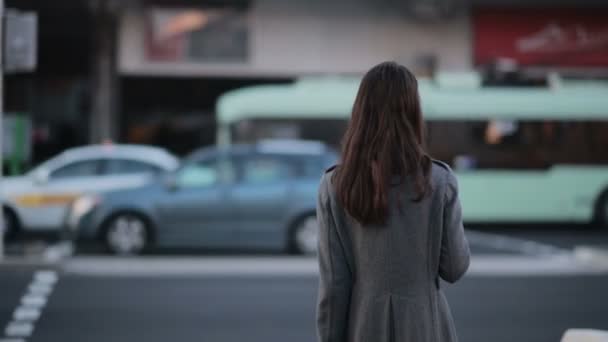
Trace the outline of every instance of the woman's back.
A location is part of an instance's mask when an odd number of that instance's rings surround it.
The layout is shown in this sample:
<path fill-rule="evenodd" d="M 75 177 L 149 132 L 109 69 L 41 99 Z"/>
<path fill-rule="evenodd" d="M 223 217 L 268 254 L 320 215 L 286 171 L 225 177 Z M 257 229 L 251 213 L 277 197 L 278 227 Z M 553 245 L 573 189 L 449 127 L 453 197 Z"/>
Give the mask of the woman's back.
<path fill-rule="evenodd" d="M 336 341 L 457 341 L 456 335 L 448 304 L 439 286 L 439 277 L 453 283 L 466 272 L 469 264 L 469 247 L 464 236 L 456 177 L 446 164 L 431 160 L 424 150 L 422 121 L 416 80 L 407 69 L 394 63 L 383 63 L 373 68 L 364 78 L 355 102 L 351 121 L 345 137 L 341 164 L 325 173 L 321 181 L 318 201 L 320 286 L 317 319 L 319 340 L 323 342 Z"/>
<path fill-rule="evenodd" d="M 391 186 L 390 197 L 390 213 L 385 226 L 363 226 L 347 215 L 336 200 L 331 179 L 334 171 L 327 172 L 321 181 L 318 214 L 329 221 L 320 228 L 320 257 L 323 264 L 323 258 L 334 275 L 333 283 L 346 285 L 333 288 L 333 300 L 329 297 L 326 304 L 319 307 L 321 322 L 327 321 L 327 337 L 336 332 L 351 341 L 455 341 L 456 337 L 450 312 L 439 286 L 439 276 L 450 282 L 457 281 L 469 266 L 469 251 L 461 223 L 460 208 L 457 202 L 457 186 L 453 174 L 445 164 L 434 162 L 431 173 L 431 192 L 419 202 L 411 201 L 413 183 L 408 178 L 403 184 Z M 342 325 L 340 317 L 335 311 L 340 311 L 340 302 L 349 300 L 346 324 Z M 331 341 L 335 339 L 324 338 L 320 329 L 321 341 Z M 332 324 L 332 316 L 337 318 Z"/>

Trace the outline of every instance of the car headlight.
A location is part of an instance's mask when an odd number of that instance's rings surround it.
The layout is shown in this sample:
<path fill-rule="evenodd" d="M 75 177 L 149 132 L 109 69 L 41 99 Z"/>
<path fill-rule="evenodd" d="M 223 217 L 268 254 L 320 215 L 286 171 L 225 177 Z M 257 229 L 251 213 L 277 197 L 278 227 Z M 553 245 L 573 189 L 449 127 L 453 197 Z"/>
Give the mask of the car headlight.
<path fill-rule="evenodd" d="M 101 201 L 100 197 L 95 195 L 85 195 L 78 198 L 72 203 L 69 214 L 67 223 L 69 228 L 73 230 L 77 229 L 80 219 L 85 215 L 95 208 Z"/>

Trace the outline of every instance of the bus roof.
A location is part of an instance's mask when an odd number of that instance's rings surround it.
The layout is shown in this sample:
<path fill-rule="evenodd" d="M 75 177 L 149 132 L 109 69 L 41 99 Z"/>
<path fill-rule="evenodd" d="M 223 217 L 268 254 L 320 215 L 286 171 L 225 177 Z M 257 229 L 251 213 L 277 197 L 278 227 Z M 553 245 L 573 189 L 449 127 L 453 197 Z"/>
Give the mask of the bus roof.
<path fill-rule="evenodd" d="M 482 120 L 490 118 L 507 119 L 531 119 L 608 120 L 608 82 L 598 81 L 571 81 L 554 78 L 552 87 L 481 87 L 479 76 L 473 73 L 465 74 L 442 74 L 434 80 L 420 78 L 419 85 L 425 119 L 455 119 Z M 350 77 L 304 78 L 292 84 L 282 85 L 263 85 L 246 87 L 225 93 L 218 101 L 217 114 L 220 124 L 228 124 L 246 119 L 337 119 L 349 117 L 354 99 L 359 86 L 360 78 Z"/>

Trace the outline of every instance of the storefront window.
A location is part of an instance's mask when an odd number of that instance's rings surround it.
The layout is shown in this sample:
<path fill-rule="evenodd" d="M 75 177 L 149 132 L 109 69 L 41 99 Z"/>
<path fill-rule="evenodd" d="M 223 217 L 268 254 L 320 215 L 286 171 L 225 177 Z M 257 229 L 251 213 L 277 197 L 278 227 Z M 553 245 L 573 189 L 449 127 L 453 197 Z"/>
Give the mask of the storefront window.
<path fill-rule="evenodd" d="M 158 62 L 194 62 L 205 63 L 246 62 L 248 55 L 248 28 L 246 12 L 240 9 L 227 8 L 213 9 L 161 9 L 157 8 L 148 10 L 146 25 L 146 56 L 149 61 Z"/>

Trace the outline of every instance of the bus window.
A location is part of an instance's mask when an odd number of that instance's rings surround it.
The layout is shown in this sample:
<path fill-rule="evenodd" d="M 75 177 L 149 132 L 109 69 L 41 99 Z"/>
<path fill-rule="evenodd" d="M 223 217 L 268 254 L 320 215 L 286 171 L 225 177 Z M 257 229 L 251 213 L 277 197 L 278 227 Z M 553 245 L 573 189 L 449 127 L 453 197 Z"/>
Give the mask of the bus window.
<path fill-rule="evenodd" d="M 600 121 L 521 120 L 517 121 L 501 120 L 475 121 L 457 121 L 431 121 L 427 123 L 428 133 L 427 144 L 431 155 L 450 164 L 457 169 L 545 169 L 558 164 L 599 165 L 608 164 L 608 122 Z"/>
<path fill-rule="evenodd" d="M 321 141 L 335 148 L 339 146 L 343 134 L 346 128 L 347 121 L 340 119 L 308 119 L 304 120 L 296 119 L 252 119 L 250 120 L 242 121 L 232 126 L 231 133 L 234 142 L 254 142 L 261 139 L 278 138 L 313 140 Z"/>
<path fill-rule="evenodd" d="M 489 120 L 485 125 L 484 133 L 483 137 L 485 144 L 492 145 L 514 144 L 519 142 L 520 132 L 519 125 L 517 121 L 494 120 Z"/>
<path fill-rule="evenodd" d="M 608 122 L 596 122 L 589 125 L 589 134 L 591 145 L 591 150 L 596 153 L 600 154 L 602 157 L 606 158 L 608 143 Z"/>

